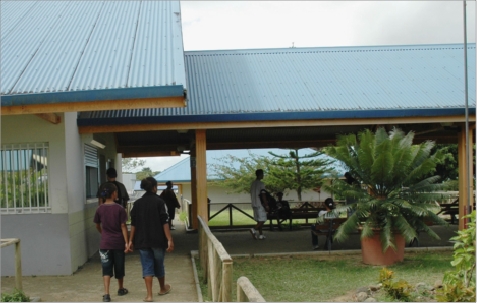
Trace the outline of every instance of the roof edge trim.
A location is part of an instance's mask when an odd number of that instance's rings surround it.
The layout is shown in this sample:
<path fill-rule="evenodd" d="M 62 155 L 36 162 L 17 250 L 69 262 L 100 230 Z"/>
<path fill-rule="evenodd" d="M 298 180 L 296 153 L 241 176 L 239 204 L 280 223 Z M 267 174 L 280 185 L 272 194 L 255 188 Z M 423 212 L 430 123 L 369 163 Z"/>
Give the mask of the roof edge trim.
<path fill-rule="evenodd" d="M 94 126 L 136 124 L 154 124 L 177 123 L 212 122 L 231 122 L 270 121 L 307 120 L 336 119 L 358 119 L 381 118 L 412 117 L 424 117 L 447 116 L 465 115 L 465 108 L 450 108 L 428 109 L 401 109 L 379 110 L 362 110 L 299 112 L 261 113 L 223 114 L 199 115 L 186 115 L 182 116 L 178 115 L 164 116 L 135 117 L 95 118 L 77 118 L 77 126 Z M 469 115 L 475 115 L 477 109 L 474 107 L 469 108 Z"/>
<path fill-rule="evenodd" d="M 146 87 L 124 88 L 106 89 L 86 91 L 52 92 L 48 93 L 28 94 L 5 95 L 1 96 L 1 106 L 13 106 L 30 105 L 62 103 L 87 102 L 114 100 L 145 99 L 163 97 L 185 97 L 184 85 L 172 85 L 170 86 Z"/>

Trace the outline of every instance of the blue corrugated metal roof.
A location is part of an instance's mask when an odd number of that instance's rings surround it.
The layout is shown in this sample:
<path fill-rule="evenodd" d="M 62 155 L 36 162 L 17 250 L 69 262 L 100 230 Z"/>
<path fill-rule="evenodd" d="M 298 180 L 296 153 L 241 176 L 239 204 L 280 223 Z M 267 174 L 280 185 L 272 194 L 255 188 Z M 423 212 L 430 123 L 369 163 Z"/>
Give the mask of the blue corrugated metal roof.
<path fill-rule="evenodd" d="M 240 158 L 248 157 L 252 154 L 260 156 L 274 157 L 268 153 L 269 151 L 279 155 L 287 155 L 290 150 L 280 149 L 254 149 L 252 150 L 212 150 L 206 151 L 207 173 L 207 177 L 208 181 L 216 179 L 213 174 L 212 165 L 219 164 L 219 160 L 230 155 Z M 190 158 L 186 158 L 153 177 L 160 183 L 164 183 L 170 181 L 182 183 L 191 181 Z M 315 150 L 306 148 L 308 149 L 300 149 L 300 155 L 310 154 L 316 152 Z M 335 170 L 339 173 L 343 174 L 344 170 L 336 165 Z M 235 168 L 239 168 L 240 163 L 234 162 L 233 164 Z M 327 156 L 321 156 L 327 158 Z"/>
<path fill-rule="evenodd" d="M 436 45 L 337 47 L 270 49 L 246 50 L 198 51 L 185 52 L 185 57 L 189 89 L 187 108 L 152 109 L 146 112 L 140 110 L 82 113 L 78 125 L 93 125 L 127 123 L 155 123 L 219 121 L 310 119 L 331 118 L 349 118 L 454 115 L 464 115 L 464 61 L 462 44 Z M 475 43 L 468 45 L 469 103 L 471 113 L 475 113 Z M 106 121 L 101 119 L 107 115 L 110 119 Z"/>
<path fill-rule="evenodd" d="M 1 96 L 10 96 L 2 99 L 2 106 L 8 100 L 22 102 L 29 99 L 14 99 L 19 95 L 26 94 L 36 98 L 36 102 L 52 103 L 51 98 L 67 99 L 81 97 L 83 101 L 91 101 L 87 98 L 107 99 L 111 91 L 134 98 L 144 98 L 137 88 L 156 88 L 152 91 L 155 98 L 172 93 L 170 88 L 181 87 L 179 96 L 183 96 L 186 83 L 180 8 L 179 1 L 1 1 Z M 77 94 L 79 91 L 95 91 L 95 94 Z"/>

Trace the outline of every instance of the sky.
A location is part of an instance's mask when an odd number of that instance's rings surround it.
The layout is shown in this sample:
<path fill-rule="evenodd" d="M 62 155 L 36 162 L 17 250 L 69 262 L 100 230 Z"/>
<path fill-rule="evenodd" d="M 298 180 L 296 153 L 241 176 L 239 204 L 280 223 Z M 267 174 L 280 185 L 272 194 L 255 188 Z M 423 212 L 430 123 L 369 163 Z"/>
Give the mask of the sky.
<path fill-rule="evenodd" d="M 185 51 L 202 50 L 280 48 L 298 47 L 368 46 L 375 45 L 404 45 L 458 43 L 464 43 L 463 1 L 181 1 L 183 41 Z M 153 171 L 161 171 L 187 157 L 183 155 L 179 157 L 164 157 L 144 158 L 146 162 L 145 167 L 149 167 Z M 475 23 L 476 7 L 474 1 L 467 1 L 467 43 L 475 43 Z"/>

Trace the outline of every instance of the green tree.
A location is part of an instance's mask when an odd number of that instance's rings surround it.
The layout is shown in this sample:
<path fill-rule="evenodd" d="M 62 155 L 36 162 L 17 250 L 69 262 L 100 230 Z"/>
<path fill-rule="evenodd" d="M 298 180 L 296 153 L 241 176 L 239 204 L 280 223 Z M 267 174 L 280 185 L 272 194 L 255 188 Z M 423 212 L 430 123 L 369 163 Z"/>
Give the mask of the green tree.
<path fill-rule="evenodd" d="M 137 180 L 141 180 L 147 177 L 152 177 L 156 175 L 161 172 L 154 172 L 148 167 L 143 167 L 141 171 L 136 173 L 136 178 Z"/>
<path fill-rule="evenodd" d="M 273 192 L 288 190 L 297 190 L 301 202 L 301 191 L 308 189 L 315 188 L 323 183 L 323 174 L 332 170 L 326 166 L 334 161 L 320 158 L 318 157 L 324 153 L 317 152 L 299 157 L 299 149 L 289 150 L 289 155 L 278 155 L 270 152 L 271 157 L 260 156 L 249 153 L 249 157 L 241 158 L 229 155 L 220 159 L 217 164 L 212 164 L 211 167 L 214 173 L 213 177 L 217 180 L 210 183 L 230 189 L 232 193 L 238 193 L 249 192 L 251 183 L 256 179 L 255 172 L 258 169 L 264 169 L 264 177 L 263 181 L 267 190 Z"/>
<path fill-rule="evenodd" d="M 250 191 L 251 183 L 256 179 L 255 172 L 258 169 L 263 169 L 266 177 L 268 172 L 267 165 L 268 165 L 265 157 L 256 155 L 249 152 L 249 157 L 240 158 L 229 154 L 222 158 L 216 159 L 218 162 L 214 164 L 210 164 L 209 166 L 213 172 L 212 179 L 215 179 L 208 184 L 220 186 L 231 190 L 226 193 L 246 193 Z M 235 163 L 239 163 L 238 167 L 236 167 Z"/>
<path fill-rule="evenodd" d="M 135 170 L 140 167 L 144 166 L 144 165 L 146 161 L 138 158 L 123 158 L 122 161 L 122 168 L 123 172 L 131 172 Z"/>
<path fill-rule="evenodd" d="M 334 170 L 330 165 L 334 163 L 334 160 L 323 158 L 324 152 L 318 151 L 300 156 L 300 149 L 293 149 L 289 151 L 288 155 L 279 155 L 272 152 L 268 153 L 275 157 L 269 160 L 269 168 L 266 183 L 277 191 L 282 191 L 286 189 L 295 190 L 298 196 L 298 200 L 302 202 L 302 190 L 311 189 L 323 185 L 324 178 L 323 177 L 325 173 L 330 173 Z"/>

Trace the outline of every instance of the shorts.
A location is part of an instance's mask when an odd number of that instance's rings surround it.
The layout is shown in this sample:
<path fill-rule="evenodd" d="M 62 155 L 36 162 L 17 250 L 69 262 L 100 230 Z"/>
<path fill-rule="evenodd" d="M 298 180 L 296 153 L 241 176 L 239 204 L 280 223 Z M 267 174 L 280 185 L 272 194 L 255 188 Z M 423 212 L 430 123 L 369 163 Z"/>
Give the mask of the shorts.
<path fill-rule="evenodd" d="M 255 221 L 259 222 L 263 222 L 267 221 L 267 213 L 262 205 L 258 207 L 253 207 L 254 219 Z"/>
<path fill-rule="evenodd" d="M 105 250 L 104 248 L 99 250 L 101 260 L 102 268 L 102 276 L 108 276 L 113 277 L 113 269 L 114 271 L 114 277 L 117 279 L 122 279 L 125 275 L 125 254 L 124 250 L 116 249 Z"/>
<path fill-rule="evenodd" d="M 164 262 L 165 250 L 164 248 L 144 248 L 139 250 L 143 273 L 143 278 L 146 277 L 154 276 L 158 278 L 161 278 L 165 276 Z"/>

